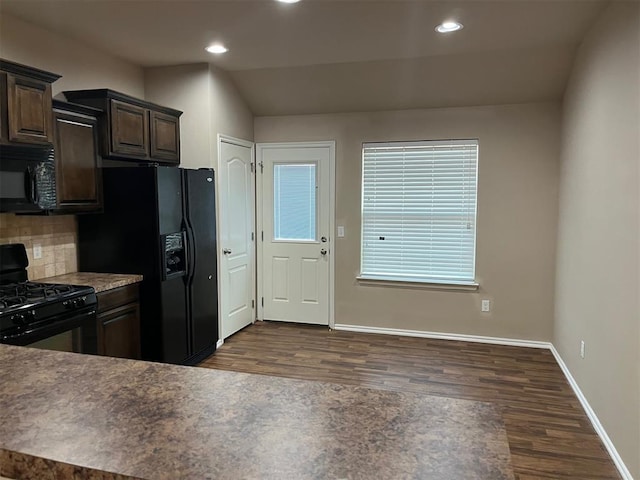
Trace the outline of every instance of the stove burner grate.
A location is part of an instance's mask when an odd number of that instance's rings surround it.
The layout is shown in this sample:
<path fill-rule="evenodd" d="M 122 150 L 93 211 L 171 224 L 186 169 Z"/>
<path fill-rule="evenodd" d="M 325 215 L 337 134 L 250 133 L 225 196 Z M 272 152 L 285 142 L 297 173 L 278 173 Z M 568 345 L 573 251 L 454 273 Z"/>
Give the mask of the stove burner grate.
<path fill-rule="evenodd" d="M 20 284 L 11 284 L 3 286 L 0 286 L 0 301 L 6 301 L 7 298 L 19 297 L 23 297 L 30 300 L 35 299 L 50 299 L 73 291 L 73 287 L 66 285 L 54 285 L 38 283 L 22 283 Z"/>
<path fill-rule="evenodd" d="M 0 312 L 14 307 L 18 307 L 25 304 L 30 304 L 38 302 L 53 301 L 58 298 L 75 291 L 74 286 L 64 285 L 49 284 L 30 282 L 0 284 Z"/>

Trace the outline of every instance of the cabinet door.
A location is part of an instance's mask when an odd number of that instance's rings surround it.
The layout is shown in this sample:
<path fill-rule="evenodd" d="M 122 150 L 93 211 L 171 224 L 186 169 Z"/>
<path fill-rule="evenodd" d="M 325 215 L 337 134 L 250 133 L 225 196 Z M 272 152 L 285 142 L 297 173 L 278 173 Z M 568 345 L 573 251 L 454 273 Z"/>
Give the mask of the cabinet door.
<path fill-rule="evenodd" d="M 54 110 L 55 153 L 56 163 L 56 175 L 58 207 L 67 210 L 97 210 L 101 208 L 102 198 L 101 166 L 97 146 L 98 139 L 97 132 L 98 126 L 97 119 L 92 117 Z"/>
<path fill-rule="evenodd" d="M 140 322 L 139 305 L 136 301 L 136 303 L 128 304 L 115 309 L 109 310 L 99 314 L 97 318 L 98 354 L 108 356 L 133 359 L 140 359 L 140 337 L 139 326 Z"/>
<path fill-rule="evenodd" d="M 7 74 L 7 113 L 8 139 L 11 142 L 44 144 L 53 143 L 52 120 L 52 102 L 51 85 L 45 82 Z"/>
<path fill-rule="evenodd" d="M 115 100 L 111 100 L 110 105 L 111 150 L 110 155 L 139 158 L 149 158 L 149 121 L 148 117 L 149 113 L 147 109 Z"/>
<path fill-rule="evenodd" d="M 180 160 L 180 143 L 179 118 L 177 117 L 158 112 L 152 110 L 150 113 L 150 126 L 151 124 L 150 138 L 151 157 L 157 159 L 177 164 Z"/>

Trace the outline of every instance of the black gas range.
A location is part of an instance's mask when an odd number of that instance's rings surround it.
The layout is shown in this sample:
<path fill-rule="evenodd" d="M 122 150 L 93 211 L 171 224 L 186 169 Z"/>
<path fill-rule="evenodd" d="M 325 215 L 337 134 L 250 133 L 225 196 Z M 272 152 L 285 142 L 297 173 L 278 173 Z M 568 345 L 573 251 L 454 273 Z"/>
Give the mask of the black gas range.
<path fill-rule="evenodd" d="M 40 283 L 28 281 L 26 268 L 28 264 L 26 250 L 23 244 L 0 245 L 0 343 L 19 345 L 96 354 L 97 343 L 95 321 L 97 301 L 94 288 L 85 286 Z"/>

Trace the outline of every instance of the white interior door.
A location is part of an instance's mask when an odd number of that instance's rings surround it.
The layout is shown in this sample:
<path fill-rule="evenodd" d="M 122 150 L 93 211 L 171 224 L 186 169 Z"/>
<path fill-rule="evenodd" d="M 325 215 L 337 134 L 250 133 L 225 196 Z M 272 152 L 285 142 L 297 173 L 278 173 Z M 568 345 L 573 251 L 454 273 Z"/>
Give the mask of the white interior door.
<path fill-rule="evenodd" d="M 221 336 L 223 340 L 255 320 L 255 254 L 253 229 L 254 221 L 254 194 L 255 184 L 252 165 L 253 150 L 250 144 L 239 144 L 222 137 L 219 141 L 219 171 L 218 175 L 219 193 L 219 241 L 221 321 Z"/>
<path fill-rule="evenodd" d="M 317 144 L 258 144 L 258 157 L 261 167 L 260 212 L 262 235 L 260 289 L 262 298 L 261 319 L 329 325 L 330 321 L 330 294 L 332 202 L 333 143 Z"/>

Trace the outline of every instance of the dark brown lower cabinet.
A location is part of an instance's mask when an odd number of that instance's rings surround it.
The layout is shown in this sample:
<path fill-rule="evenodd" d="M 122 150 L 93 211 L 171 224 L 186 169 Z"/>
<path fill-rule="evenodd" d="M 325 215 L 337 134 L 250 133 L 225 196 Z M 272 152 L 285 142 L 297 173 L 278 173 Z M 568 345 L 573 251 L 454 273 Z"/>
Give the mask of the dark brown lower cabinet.
<path fill-rule="evenodd" d="M 98 294 L 97 328 L 98 354 L 108 356 L 133 359 L 140 359 L 140 317 L 138 285 L 134 284 L 102 292 Z"/>

